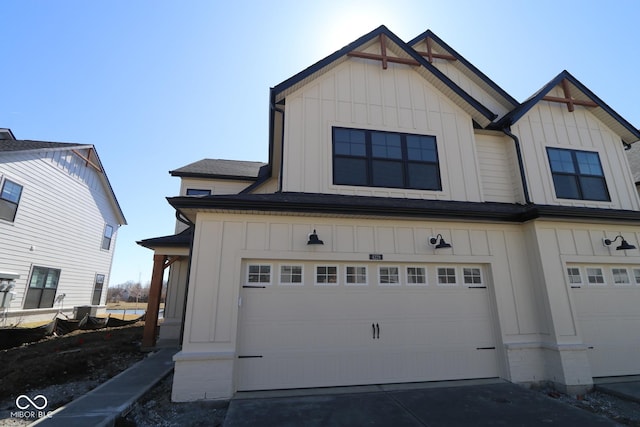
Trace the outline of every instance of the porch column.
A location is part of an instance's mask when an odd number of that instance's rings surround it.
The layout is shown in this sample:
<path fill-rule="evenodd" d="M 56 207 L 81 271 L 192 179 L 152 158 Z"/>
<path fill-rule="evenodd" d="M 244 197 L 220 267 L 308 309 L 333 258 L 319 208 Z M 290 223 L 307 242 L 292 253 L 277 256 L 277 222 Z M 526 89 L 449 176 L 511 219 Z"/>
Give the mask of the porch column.
<path fill-rule="evenodd" d="M 154 262 L 148 300 L 147 310 L 146 315 L 141 348 L 144 349 L 150 349 L 155 347 L 157 334 L 157 327 L 162 287 L 163 276 L 166 265 L 167 256 L 154 254 Z"/>

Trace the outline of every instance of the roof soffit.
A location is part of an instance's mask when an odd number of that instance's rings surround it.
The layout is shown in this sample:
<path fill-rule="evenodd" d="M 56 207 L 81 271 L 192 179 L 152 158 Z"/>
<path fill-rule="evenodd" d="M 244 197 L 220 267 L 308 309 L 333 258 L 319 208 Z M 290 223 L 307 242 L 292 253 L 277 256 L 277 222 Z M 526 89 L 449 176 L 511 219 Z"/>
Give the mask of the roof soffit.
<path fill-rule="evenodd" d="M 336 67 L 352 57 L 356 57 L 363 53 L 372 55 L 385 56 L 384 50 L 386 50 L 386 59 L 390 62 L 400 62 L 414 67 L 418 73 L 468 114 L 478 123 L 485 128 L 495 119 L 496 114 L 483 105 L 457 85 L 438 69 L 426 60 L 384 26 L 381 26 L 310 67 L 272 88 L 273 102 L 278 103 L 292 93 Z M 381 60 L 385 66 L 384 59 L 369 58 L 373 60 Z"/>

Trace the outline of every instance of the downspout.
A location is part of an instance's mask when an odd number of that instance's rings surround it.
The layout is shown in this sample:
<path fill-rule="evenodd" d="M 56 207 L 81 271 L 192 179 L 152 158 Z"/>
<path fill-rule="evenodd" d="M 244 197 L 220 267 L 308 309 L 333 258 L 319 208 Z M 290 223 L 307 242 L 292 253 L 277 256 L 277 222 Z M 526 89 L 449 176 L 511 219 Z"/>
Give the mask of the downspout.
<path fill-rule="evenodd" d="M 514 141 L 520 174 L 523 190 L 526 205 L 527 204 L 531 204 L 527 181 L 526 179 L 523 160 L 522 155 L 520 144 L 518 137 L 510 131 L 508 126 L 502 129 L 503 133 L 508 136 Z"/>
<path fill-rule="evenodd" d="M 285 114 L 285 110 L 280 108 L 272 103 L 271 105 L 272 111 L 282 113 L 282 133 L 280 143 L 280 160 L 279 171 L 278 188 L 277 193 L 282 191 L 283 174 L 284 152 L 284 130 Z M 272 119 L 275 121 L 275 113 Z M 274 126 L 275 128 L 275 122 Z"/>

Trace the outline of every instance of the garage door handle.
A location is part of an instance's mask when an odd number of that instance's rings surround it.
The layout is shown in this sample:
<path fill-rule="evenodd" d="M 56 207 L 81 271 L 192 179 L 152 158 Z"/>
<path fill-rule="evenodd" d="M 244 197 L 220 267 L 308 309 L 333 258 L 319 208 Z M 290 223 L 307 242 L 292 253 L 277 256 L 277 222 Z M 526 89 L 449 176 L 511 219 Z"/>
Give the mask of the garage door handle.
<path fill-rule="evenodd" d="M 376 323 L 376 330 L 377 334 L 376 338 L 379 339 L 380 337 L 380 329 L 379 324 Z"/>

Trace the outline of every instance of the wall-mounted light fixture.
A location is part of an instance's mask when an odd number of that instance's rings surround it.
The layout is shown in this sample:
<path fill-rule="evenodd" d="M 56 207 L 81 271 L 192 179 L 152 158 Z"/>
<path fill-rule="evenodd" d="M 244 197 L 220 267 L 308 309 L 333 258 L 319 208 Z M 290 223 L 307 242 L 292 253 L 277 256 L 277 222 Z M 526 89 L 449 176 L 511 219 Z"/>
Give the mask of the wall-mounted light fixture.
<path fill-rule="evenodd" d="M 431 237 L 429 238 L 429 242 L 430 244 L 435 246 L 435 249 L 450 248 L 453 246 L 445 241 L 441 234 L 439 234 L 435 237 Z"/>
<path fill-rule="evenodd" d="M 636 246 L 629 244 L 620 233 L 618 236 L 611 240 L 612 239 L 603 238 L 603 244 L 605 247 L 609 247 L 612 243 L 619 239 L 621 239 L 621 244 L 615 249 L 618 250 L 627 250 L 636 249 Z"/>
<path fill-rule="evenodd" d="M 325 243 L 321 240 L 320 240 L 317 234 L 315 228 L 312 233 L 308 235 L 308 240 L 307 245 L 322 245 Z"/>

